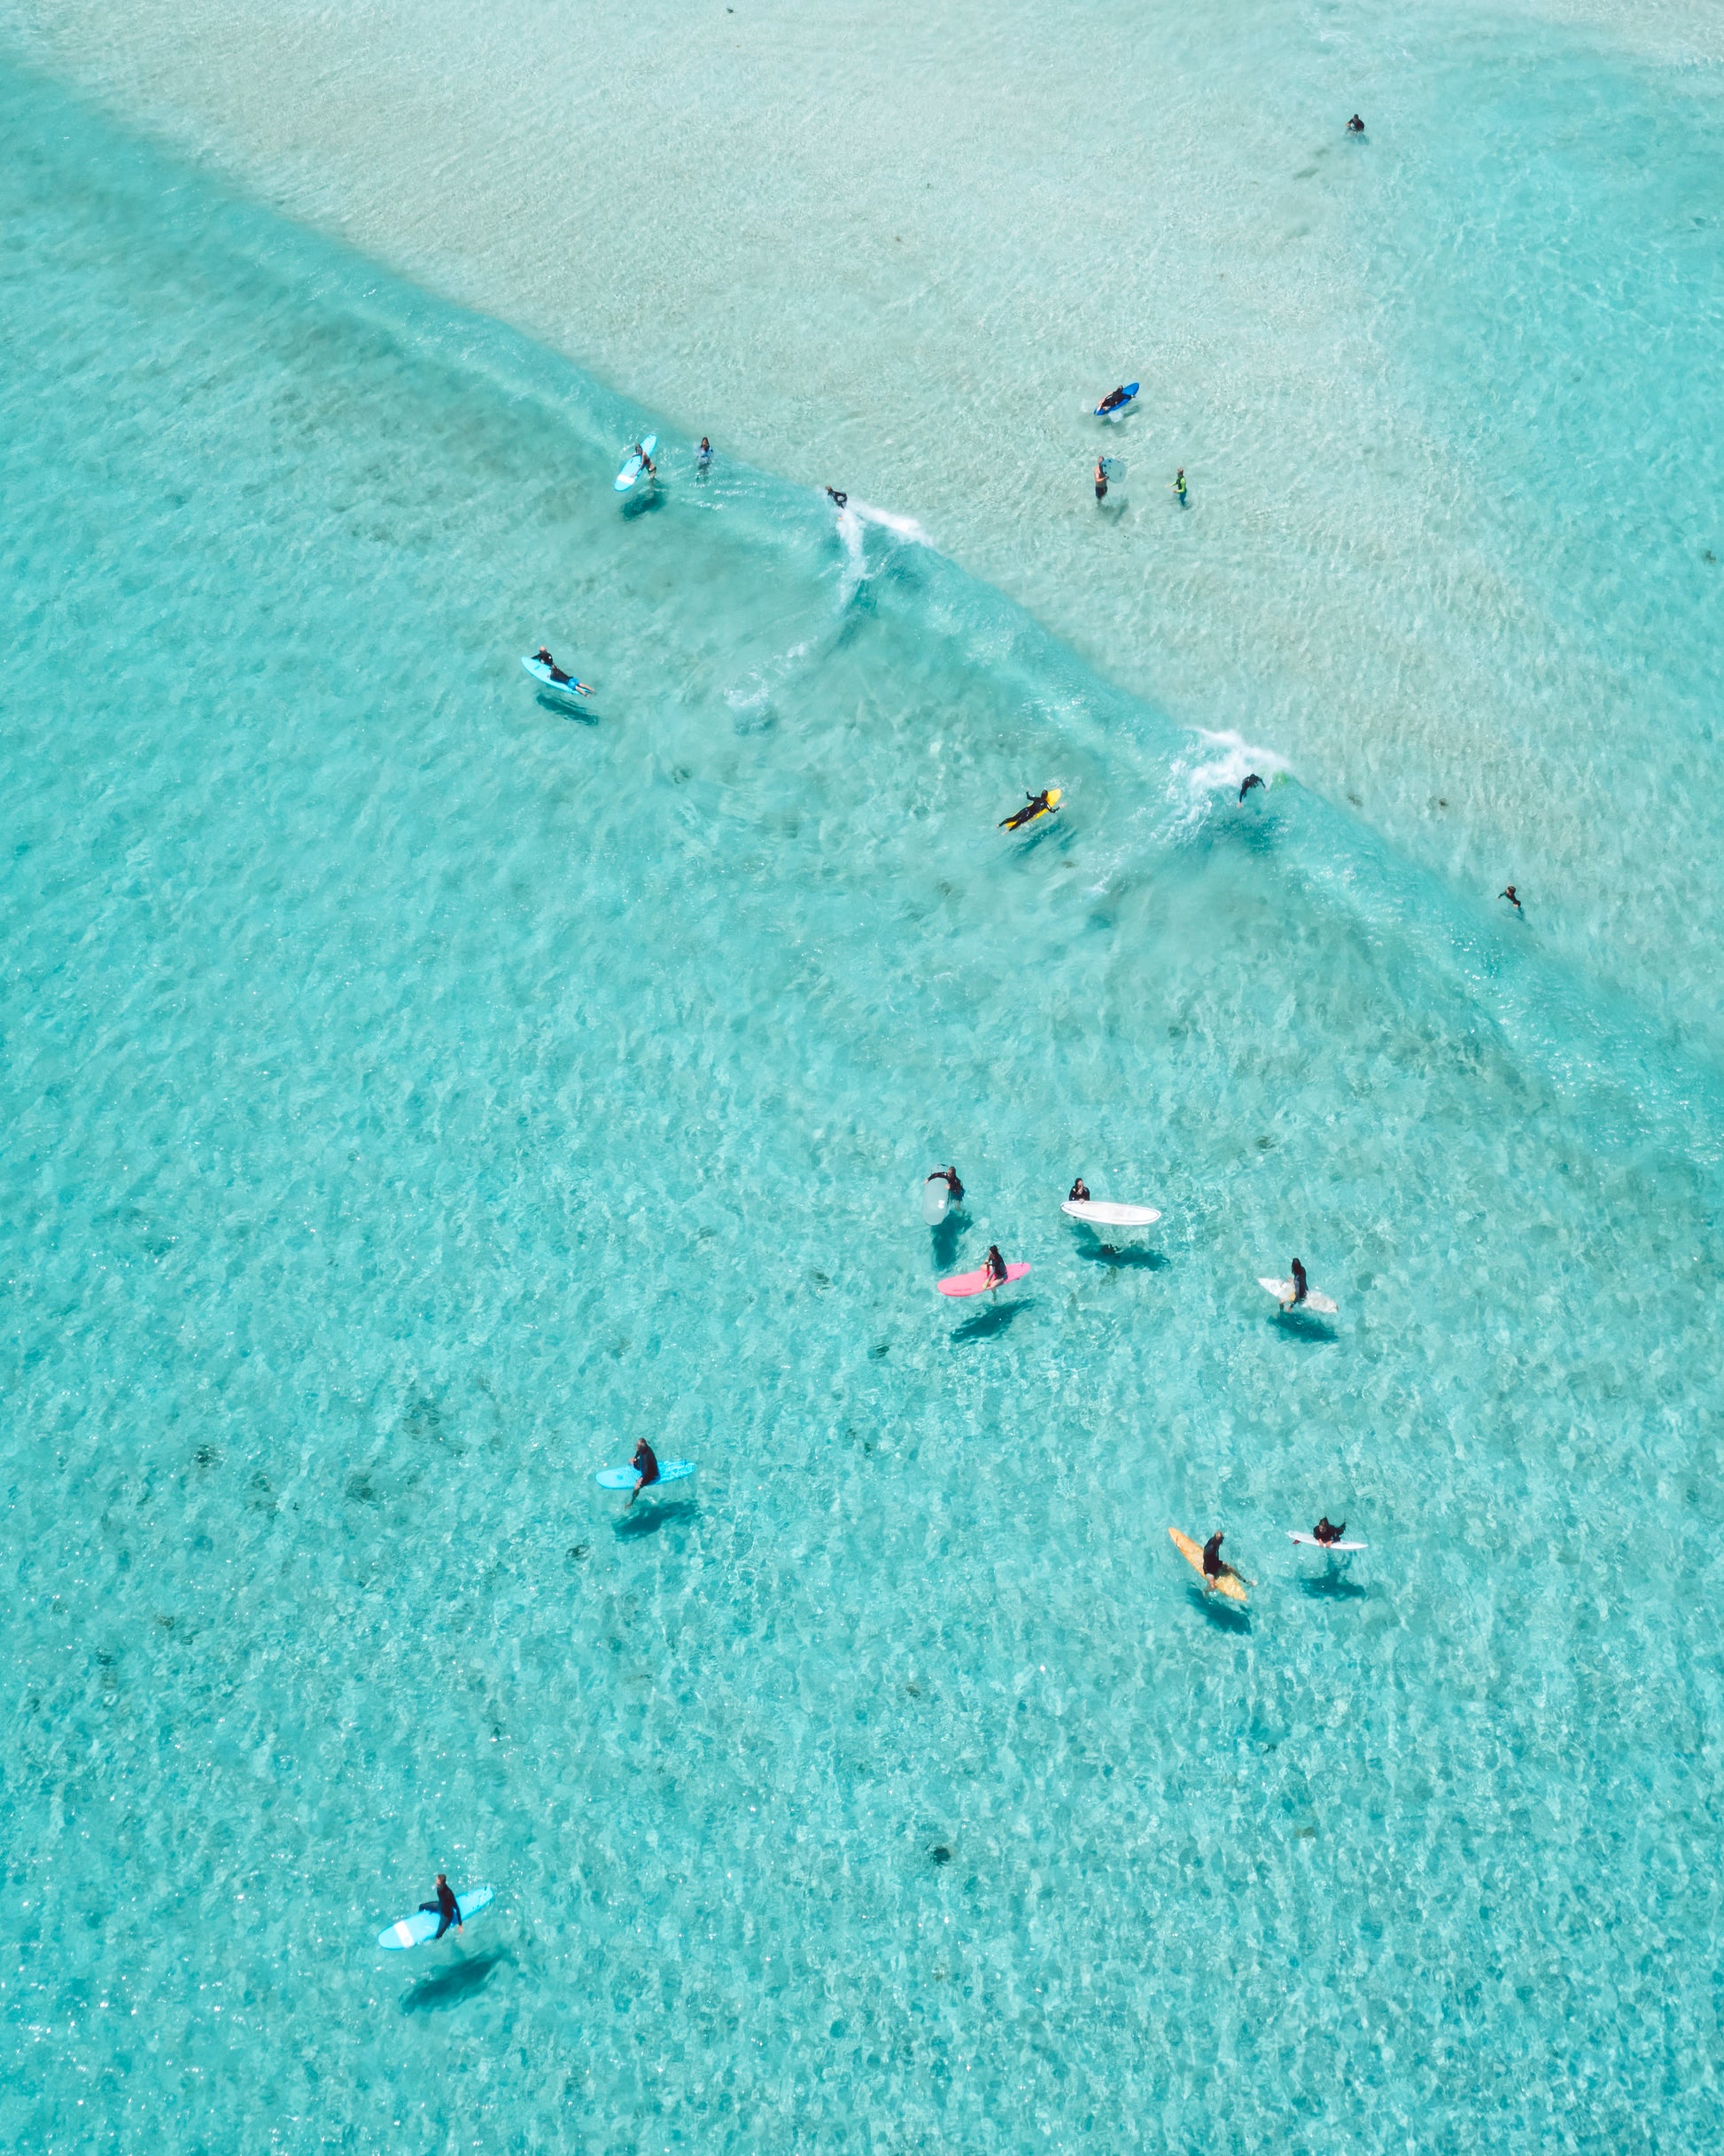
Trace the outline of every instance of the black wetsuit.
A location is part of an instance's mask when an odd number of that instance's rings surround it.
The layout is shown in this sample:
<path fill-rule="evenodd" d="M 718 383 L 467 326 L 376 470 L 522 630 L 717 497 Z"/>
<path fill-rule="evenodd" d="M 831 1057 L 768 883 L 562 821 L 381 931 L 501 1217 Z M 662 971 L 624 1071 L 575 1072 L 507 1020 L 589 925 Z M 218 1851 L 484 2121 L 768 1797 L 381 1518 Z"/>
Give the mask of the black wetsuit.
<path fill-rule="evenodd" d="M 1324 1546 L 1340 1542 L 1345 1534 L 1346 1523 L 1342 1522 L 1339 1527 L 1330 1525 L 1325 1516 L 1313 1530 L 1313 1538 L 1320 1545 Z"/>
<path fill-rule="evenodd" d="M 1086 1203 L 1090 1201 L 1090 1191 L 1081 1178 L 1075 1181 L 1068 1196 L 1068 1203 Z"/>
<path fill-rule="evenodd" d="M 648 1486 L 659 1481 L 659 1467 L 652 1449 L 643 1439 L 638 1443 L 631 1463 L 641 1478 L 638 1488 Z"/>
<path fill-rule="evenodd" d="M 420 1905 L 422 1912 L 439 1914 L 439 1922 L 435 1939 L 439 1940 L 454 1926 L 459 1925 L 462 1919 L 457 1898 L 446 1881 L 439 1881 L 436 1901 Z"/>
<path fill-rule="evenodd" d="M 1220 1545 L 1223 1538 L 1223 1533 L 1218 1531 L 1204 1545 L 1202 1555 L 1203 1570 L 1206 1577 L 1215 1578 L 1221 1576 L 1224 1568 L 1220 1554 Z"/>
<path fill-rule="evenodd" d="M 1309 1292 L 1308 1280 L 1304 1266 L 1298 1259 L 1292 1261 L 1293 1302 L 1296 1304 L 1303 1303 L 1306 1299 Z"/>

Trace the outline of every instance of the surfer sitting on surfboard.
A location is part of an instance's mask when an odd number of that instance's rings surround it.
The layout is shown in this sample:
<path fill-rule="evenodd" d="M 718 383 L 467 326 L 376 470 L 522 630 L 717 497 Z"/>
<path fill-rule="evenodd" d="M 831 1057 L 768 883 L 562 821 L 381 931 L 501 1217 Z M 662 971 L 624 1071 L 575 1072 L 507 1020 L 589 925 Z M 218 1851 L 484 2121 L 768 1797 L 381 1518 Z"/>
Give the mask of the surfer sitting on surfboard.
<path fill-rule="evenodd" d="M 1204 1545 L 1202 1554 L 1202 1567 L 1206 1582 L 1217 1579 L 1231 1569 L 1220 1557 L 1220 1549 L 1225 1535 L 1218 1529 Z"/>
<path fill-rule="evenodd" d="M 995 1288 L 1006 1283 L 1008 1278 L 1007 1266 L 997 1245 L 990 1245 L 983 1268 L 989 1288 Z"/>
<path fill-rule="evenodd" d="M 1090 1203 L 1091 1194 L 1087 1186 L 1080 1176 L 1074 1183 L 1068 1195 L 1068 1203 Z"/>
<path fill-rule="evenodd" d="M 1309 1285 L 1306 1271 L 1300 1260 L 1296 1257 L 1291 1263 L 1290 1270 L 1293 1291 L 1289 1304 L 1295 1307 L 1306 1302 L 1309 1292 Z"/>
<path fill-rule="evenodd" d="M 1332 1526 L 1325 1514 L 1312 1529 L 1313 1541 L 1324 1546 L 1340 1543 L 1345 1533 L 1346 1522 Z"/>
<path fill-rule="evenodd" d="M 1048 788 L 1038 794 L 1026 796 L 1026 806 L 999 823 L 998 828 L 1014 831 L 1023 827 L 1042 814 L 1057 813 L 1061 797 L 1060 789 Z"/>
<path fill-rule="evenodd" d="M 446 1873 L 439 1872 L 436 1879 L 436 1900 L 419 1905 L 422 1912 L 438 1914 L 439 1921 L 435 1938 L 439 1940 L 452 1926 L 459 1934 L 462 1929 L 460 1908 L 454 1893 L 448 1885 Z"/>
<path fill-rule="evenodd" d="M 642 1489 L 658 1481 L 660 1476 L 659 1466 L 653 1450 L 645 1439 L 637 1440 L 631 1463 L 640 1478 L 631 1492 L 625 1509 L 632 1506 Z"/>

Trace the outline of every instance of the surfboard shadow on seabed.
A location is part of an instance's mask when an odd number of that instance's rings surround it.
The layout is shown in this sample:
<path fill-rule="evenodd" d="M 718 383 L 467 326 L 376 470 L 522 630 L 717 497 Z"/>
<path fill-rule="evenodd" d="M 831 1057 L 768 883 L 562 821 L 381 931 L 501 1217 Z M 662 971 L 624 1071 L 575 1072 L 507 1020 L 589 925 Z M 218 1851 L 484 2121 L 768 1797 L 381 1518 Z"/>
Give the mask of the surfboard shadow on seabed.
<path fill-rule="evenodd" d="M 1021 1312 L 1033 1305 L 1027 1299 L 1005 1303 L 976 1313 L 953 1328 L 950 1336 L 954 1344 L 974 1344 L 1003 1335 Z"/>
<path fill-rule="evenodd" d="M 470 1958 L 463 1956 L 410 1987 L 400 2001 L 400 2011 L 407 2015 L 452 2010 L 488 1986 L 498 1967 L 514 1958 L 504 1949 L 486 1954 Z"/>
<path fill-rule="evenodd" d="M 1249 1611 L 1200 1587 L 1193 1586 L 1187 1590 L 1189 1599 L 1214 1627 L 1231 1635 L 1249 1634 L 1252 1629 Z"/>
<path fill-rule="evenodd" d="M 693 1498 L 664 1501 L 652 1499 L 649 1492 L 643 1492 L 633 1506 L 621 1514 L 613 1523 L 613 1532 L 620 1539 L 640 1538 L 660 1531 L 664 1526 L 693 1521 L 698 1511 L 698 1501 Z"/>

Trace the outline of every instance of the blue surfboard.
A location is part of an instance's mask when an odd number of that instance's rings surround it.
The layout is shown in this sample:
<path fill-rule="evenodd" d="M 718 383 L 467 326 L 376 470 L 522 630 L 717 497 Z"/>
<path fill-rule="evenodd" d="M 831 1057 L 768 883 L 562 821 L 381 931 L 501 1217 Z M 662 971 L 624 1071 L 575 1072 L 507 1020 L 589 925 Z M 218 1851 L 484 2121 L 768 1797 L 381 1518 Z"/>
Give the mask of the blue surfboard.
<path fill-rule="evenodd" d="M 614 490 L 620 493 L 627 491 L 634 486 L 644 468 L 642 453 L 649 458 L 656 447 L 656 435 L 653 434 L 644 437 L 637 450 L 628 456 L 614 482 Z"/>
<path fill-rule="evenodd" d="M 595 1480 L 601 1487 L 610 1490 L 633 1490 L 639 1479 L 637 1471 L 631 1466 L 604 1467 L 595 1472 Z M 657 1488 L 660 1483 L 680 1481 L 692 1475 L 695 1471 L 695 1463 L 685 1460 L 660 1462 L 658 1482 L 648 1485 L 648 1489 Z"/>
<path fill-rule="evenodd" d="M 379 1934 L 377 1944 L 385 1950 L 406 1950 L 434 1939 L 441 1919 L 436 1911 L 421 1911 L 398 1920 Z M 493 1898 L 493 1890 L 488 1884 L 458 1892 L 456 1900 L 462 1923 L 470 1922 Z"/>
<path fill-rule="evenodd" d="M 1123 385 L 1124 393 L 1122 401 L 1107 409 L 1099 404 L 1094 409 L 1094 416 L 1109 418 L 1123 412 L 1138 393 L 1140 384 L 1135 382 Z"/>
<path fill-rule="evenodd" d="M 522 662 L 524 668 L 529 674 L 552 690 L 559 694 L 590 696 L 594 693 L 591 687 L 571 678 L 562 681 L 556 680 L 549 668 L 533 657 L 524 657 Z"/>

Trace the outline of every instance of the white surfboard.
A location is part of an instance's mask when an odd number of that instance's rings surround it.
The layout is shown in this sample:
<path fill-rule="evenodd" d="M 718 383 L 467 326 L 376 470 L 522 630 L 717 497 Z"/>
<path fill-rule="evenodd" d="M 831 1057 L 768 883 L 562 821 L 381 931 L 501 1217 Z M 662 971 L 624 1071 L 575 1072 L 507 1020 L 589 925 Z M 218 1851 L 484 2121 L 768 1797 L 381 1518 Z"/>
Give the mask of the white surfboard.
<path fill-rule="evenodd" d="M 1314 1535 L 1289 1529 L 1290 1539 L 1296 1545 L 1313 1547 L 1327 1551 L 1349 1552 L 1363 1551 L 1368 1545 L 1364 1542 L 1347 1541 L 1321 1542 Z"/>
<path fill-rule="evenodd" d="M 1069 1217 L 1096 1225 L 1125 1227 L 1148 1226 L 1162 1218 L 1158 1209 L 1110 1202 L 1090 1200 L 1078 1201 L 1068 1200 L 1061 1204 L 1061 1211 Z"/>
<path fill-rule="evenodd" d="M 930 1226 L 937 1226 L 946 1219 L 952 1203 L 950 1187 L 944 1177 L 931 1175 L 925 1179 L 921 1187 L 920 1202 L 923 1221 Z"/>
<path fill-rule="evenodd" d="M 1309 1290 L 1302 1302 L 1294 1304 L 1294 1284 L 1291 1279 L 1284 1280 L 1259 1275 L 1259 1285 L 1276 1296 L 1286 1311 L 1301 1310 L 1324 1315 L 1338 1315 L 1338 1306 L 1335 1302 L 1315 1290 Z"/>

